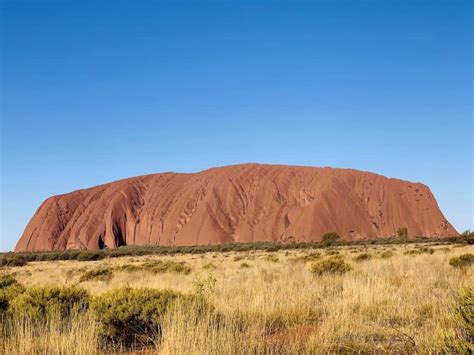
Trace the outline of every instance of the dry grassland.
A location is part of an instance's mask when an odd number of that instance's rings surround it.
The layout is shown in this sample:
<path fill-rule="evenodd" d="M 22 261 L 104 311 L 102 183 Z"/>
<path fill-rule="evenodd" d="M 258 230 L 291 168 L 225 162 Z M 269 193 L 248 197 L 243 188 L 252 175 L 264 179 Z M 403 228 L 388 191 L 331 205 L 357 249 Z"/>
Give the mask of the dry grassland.
<path fill-rule="evenodd" d="M 124 286 L 135 288 L 169 289 L 185 293 L 200 293 L 214 308 L 215 312 L 194 314 L 188 308 L 176 306 L 166 313 L 162 326 L 162 334 L 145 351 L 164 354 L 264 354 L 375 353 L 436 353 L 444 351 L 446 339 L 458 337 L 458 329 L 453 309 L 461 287 L 474 287 L 474 267 L 456 268 L 449 265 L 449 259 L 462 254 L 474 252 L 474 246 L 432 245 L 405 245 L 340 247 L 328 249 L 279 251 L 272 253 L 259 251 L 218 253 L 195 255 L 124 257 L 94 261 L 72 261 L 32 262 L 21 268 L 7 268 L 5 272 L 12 274 L 25 287 L 53 285 L 77 285 L 85 289 L 93 296 Z M 74 315 L 69 327 L 65 327 L 62 320 L 54 317 L 39 325 L 20 317 L 14 318 L 0 340 L 0 350 L 10 354 L 47 353 L 67 353 L 76 354 L 99 353 L 105 351 L 99 340 L 97 324 L 90 313 Z M 316 276 L 310 271 L 312 263 L 330 258 L 329 254 L 341 255 L 352 268 L 347 273 Z M 143 266 L 156 264 L 157 259 L 162 263 L 159 271 Z M 176 269 L 177 262 L 190 268 L 188 273 Z M 126 351 L 144 351 L 138 343 Z M 89 270 L 89 280 L 80 282 L 81 277 Z"/>

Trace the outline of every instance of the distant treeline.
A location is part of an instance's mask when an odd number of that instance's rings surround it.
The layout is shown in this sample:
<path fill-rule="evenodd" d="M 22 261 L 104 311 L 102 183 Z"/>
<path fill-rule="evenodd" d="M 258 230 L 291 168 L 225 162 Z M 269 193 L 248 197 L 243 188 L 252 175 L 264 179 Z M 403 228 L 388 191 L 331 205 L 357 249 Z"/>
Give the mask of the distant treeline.
<path fill-rule="evenodd" d="M 257 250 L 261 251 L 274 252 L 280 250 L 303 249 L 312 249 L 325 248 L 329 246 L 351 246 L 374 245 L 406 244 L 409 243 L 422 243 L 426 242 L 444 244 L 462 243 L 463 244 L 474 244 L 474 236 L 471 232 L 470 234 L 455 237 L 441 238 L 434 238 L 420 237 L 407 239 L 394 237 L 365 240 L 347 241 L 339 240 L 330 245 L 322 242 L 265 242 L 243 243 L 228 243 L 212 245 L 178 246 L 165 246 L 137 245 L 123 246 L 111 249 L 89 250 L 73 250 L 53 251 L 31 252 L 9 252 L 0 254 L 0 266 L 21 266 L 31 261 L 45 261 L 70 260 L 89 261 L 126 256 L 161 255 L 188 254 L 200 254 L 212 252 L 243 252 Z"/>

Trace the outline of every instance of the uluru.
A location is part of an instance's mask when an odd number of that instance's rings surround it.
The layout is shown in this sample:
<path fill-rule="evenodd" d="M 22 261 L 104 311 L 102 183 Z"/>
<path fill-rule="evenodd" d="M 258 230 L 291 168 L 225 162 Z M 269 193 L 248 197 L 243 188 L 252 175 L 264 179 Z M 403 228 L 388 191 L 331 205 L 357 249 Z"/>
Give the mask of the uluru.
<path fill-rule="evenodd" d="M 431 191 L 426 185 L 382 176 L 377 174 L 350 169 L 254 164 L 243 164 L 209 169 L 196 173 L 159 173 L 121 180 L 48 198 L 36 211 L 16 246 L 15 251 L 113 248 L 123 245 L 161 245 L 165 246 L 214 244 L 230 242 L 279 241 L 318 241 L 325 232 L 335 231 L 345 240 L 368 239 L 393 236 L 399 227 L 407 227 L 410 236 L 425 237 L 444 237 L 457 235 L 456 231 L 443 215 Z"/>

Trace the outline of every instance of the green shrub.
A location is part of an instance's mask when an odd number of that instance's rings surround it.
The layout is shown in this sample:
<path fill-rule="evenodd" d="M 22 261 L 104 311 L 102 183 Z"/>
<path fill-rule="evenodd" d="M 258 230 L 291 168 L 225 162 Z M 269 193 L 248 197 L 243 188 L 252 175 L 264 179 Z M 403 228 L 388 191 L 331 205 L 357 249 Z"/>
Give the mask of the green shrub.
<path fill-rule="evenodd" d="M 125 264 L 118 266 L 114 267 L 114 270 L 118 270 L 130 272 L 135 272 L 144 269 L 140 266 L 139 266 L 140 264 Z"/>
<path fill-rule="evenodd" d="M 204 267 L 201 268 L 208 270 L 215 270 L 217 269 L 216 265 L 215 265 L 212 263 L 208 263 L 202 266 Z"/>
<path fill-rule="evenodd" d="M 455 314 L 457 322 L 459 328 L 459 333 L 463 334 L 466 340 L 474 344 L 474 288 L 470 287 L 465 287 L 461 289 L 461 290 L 456 303 L 455 310 Z"/>
<path fill-rule="evenodd" d="M 405 227 L 400 227 L 402 228 L 398 228 L 396 232 L 397 237 L 401 239 L 405 239 L 408 238 L 408 229 Z"/>
<path fill-rule="evenodd" d="M 428 247 L 422 247 L 418 248 L 418 250 L 420 253 L 433 254 L 435 251 L 435 249 Z"/>
<path fill-rule="evenodd" d="M 459 237 L 460 240 L 459 241 L 464 244 L 474 245 L 474 231 L 466 230 L 466 231 L 462 233 Z"/>
<path fill-rule="evenodd" d="M 81 251 L 77 256 L 76 260 L 81 261 L 93 261 L 103 259 L 103 254 L 99 252 L 95 251 Z"/>
<path fill-rule="evenodd" d="M 17 283 L 17 281 L 12 275 L 6 274 L 4 274 L 0 276 L 0 289 L 3 289 Z"/>
<path fill-rule="evenodd" d="M 394 255 L 393 251 L 389 250 L 385 250 L 387 251 L 383 251 L 380 255 L 381 258 L 386 259 L 390 258 Z"/>
<path fill-rule="evenodd" d="M 351 270 L 351 266 L 347 263 L 340 257 L 332 257 L 327 259 L 316 262 L 311 265 L 311 272 L 314 274 L 319 276 L 325 274 L 342 274 L 347 272 Z"/>
<path fill-rule="evenodd" d="M 435 249 L 427 247 L 417 247 L 419 248 L 407 250 L 403 253 L 406 255 L 411 255 L 428 254 L 433 254 L 435 251 Z"/>
<path fill-rule="evenodd" d="M 471 266 L 474 262 L 474 255 L 469 253 L 467 253 L 456 257 L 454 257 L 450 259 L 449 264 L 454 267 L 459 268 L 465 268 Z"/>
<path fill-rule="evenodd" d="M 161 336 L 161 325 L 165 314 L 173 304 L 179 300 L 182 302 L 190 302 L 194 298 L 190 296 L 186 296 L 176 292 L 168 290 L 163 290 L 123 288 L 110 291 L 96 297 L 92 303 L 92 308 L 99 324 L 100 334 L 106 341 L 121 344 L 127 346 L 140 342 L 142 344 L 148 343 Z"/>
<path fill-rule="evenodd" d="M 28 289 L 13 300 L 11 304 L 11 308 L 14 313 L 25 315 L 30 318 L 38 320 L 45 319 L 53 315 L 58 314 L 63 318 L 69 317 L 73 311 L 81 312 L 87 310 L 89 303 L 89 295 L 86 290 L 71 286 L 73 287 L 33 287 Z"/>
<path fill-rule="evenodd" d="M 19 295 L 25 291 L 25 288 L 20 284 L 17 281 L 13 276 L 6 274 L 0 276 L 0 316 L 8 311 L 11 302 Z"/>
<path fill-rule="evenodd" d="M 113 275 L 112 271 L 103 268 L 101 269 L 97 269 L 91 270 L 86 272 L 80 277 L 79 282 L 92 281 L 90 280 L 105 281 L 110 281 Z"/>
<path fill-rule="evenodd" d="M 329 258 L 332 259 L 336 260 L 336 259 L 340 260 L 344 260 L 345 259 L 345 255 L 338 252 L 338 253 L 330 255 Z"/>
<path fill-rule="evenodd" d="M 301 256 L 295 258 L 294 260 L 296 261 L 300 261 L 305 262 L 314 261 L 320 259 L 322 255 L 320 253 L 316 252 L 311 252 L 311 253 Z"/>
<path fill-rule="evenodd" d="M 0 259 L 0 266 L 19 267 L 26 265 L 28 261 L 24 256 L 13 253 L 8 253 L 3 255 Z"/>
<path fill-rule="evenodd" d="M 372 255 L 368 253 L 362 253 L 354 257 L 354 261 L 356 261 L 358 262 L 370 260 L 372 257 Z"/>
<path fill-rule="evenodd" d="M 279 262 L 279 258 L 275 255 L 271 254 L 266 256 L 265 256 L 264 260 L 270 262 Z"/>
<path fill-rule="evenodd" d="M 472 231 L 468 229 L 466 230 L 462 233 L 461 232 L 460 237 L 464 238 L 468 237 L 472 235 L 474 235 L 474 231 Z"/>
<path fill-rule="evenodd" d="M 453 309 L 455 324 L 456 322 L 455 336 L 445 336 L 443 353 L 452 354 L 474 354 L 474 288 L 470 287 L 463 287 L 460 291 Z"/>
<path fill-rule="evenodd" d="M 182 274 L 187 275 L 191 273 L 192 269 L 186 262 L 164 261 L 158 260 L 153 260 L 142 263 L 126 264 L 114 267 L 114 270 L 127 271 L 127 272 L 148 271 L 154 273 L 165 273 L 169 272 Z M 210 264 L 202 266 L 204 268 L 214 268 Z"/>
<path fill-rule="evenodd" d="M 321 242 L 323 246 L 327 247 L 333 245 L 342 238 L 335 232 L 328 232 L 330 233 L 325 233 L 322 237 Z"/>
<path fill-rule="evenodd" d="M 157 261 L 153 261 L 147 262 L 140 266 L 144 269 L 150 271 L 154 273 L 165 273 L 169 272 L 183 274 L 187 275 L 192 271 L 191 267 L 184 262 L 166 261 L 155 260 Z"/>
<path fill-rule="evenodd" d="M 335 250 L 327 250 L 326 253 L 326 255 L 332 256 L 330 255 L 336 255 L 340 254 L 339 251 Z"/>

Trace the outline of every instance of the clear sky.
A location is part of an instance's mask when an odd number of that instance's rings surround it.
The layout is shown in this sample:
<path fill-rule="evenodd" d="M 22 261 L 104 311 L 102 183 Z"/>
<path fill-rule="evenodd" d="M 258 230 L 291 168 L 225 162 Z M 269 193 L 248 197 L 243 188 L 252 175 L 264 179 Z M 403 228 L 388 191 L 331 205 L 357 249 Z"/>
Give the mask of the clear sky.
<path fill-rule="evenodd" d="M 126 177 L 162 171 L 193 172 L 215 166 L 251 162 L 356 168 L 426 184 L 433 190 L 443 212 L 459 231 L 473 227 L 473 148 L 472 83 L 473 1 L 462 1 L 258 1 L 46 1 L 2 0 L 1 35 L 1 211 L 0 250 L 11 250 L 37 207 L 49 196 Z"/>

